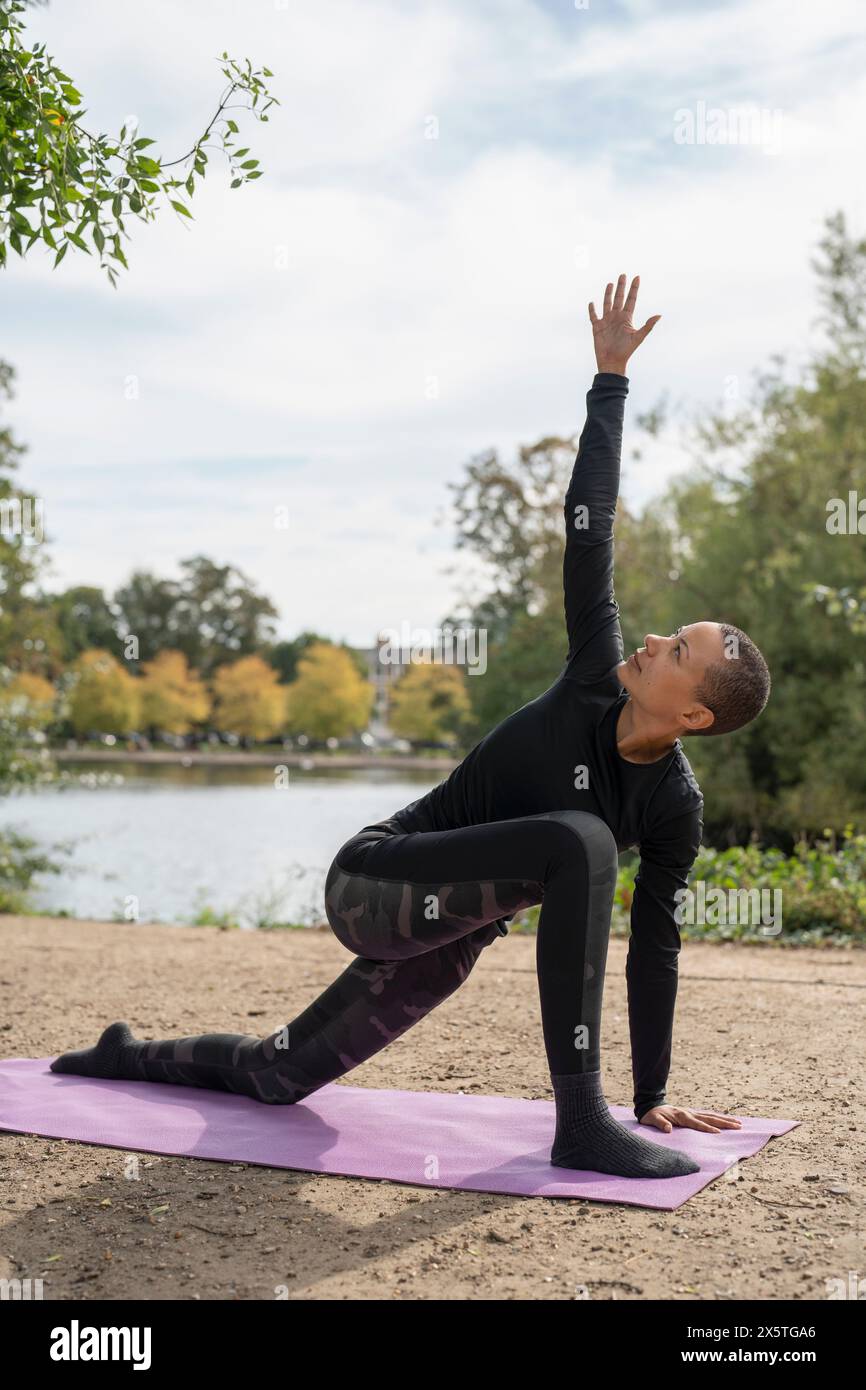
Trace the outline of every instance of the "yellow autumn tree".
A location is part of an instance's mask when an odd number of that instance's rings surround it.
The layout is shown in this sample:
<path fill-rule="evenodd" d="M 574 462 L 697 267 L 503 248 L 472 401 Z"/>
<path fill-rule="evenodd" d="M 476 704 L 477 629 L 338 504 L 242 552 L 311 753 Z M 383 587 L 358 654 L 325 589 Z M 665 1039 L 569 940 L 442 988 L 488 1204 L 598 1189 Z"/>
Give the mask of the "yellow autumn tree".
<path fill-rule="evenodd" d="M 213 685 L 215 704 L 212 722 L 218 731 L 256 740 L 263 740 L 272 736 L 282 728 L 284 721 L 284 691 L 273 668 L 259 656 L 251 655 L 219 667 L 214 674 Z"/>
<path fill-rule="evenodd" d="M 136 728 L 140 718 L 140 697 L 138 681 L 106 650 L 91 649 L 82 653 L 72 666 L 73 683 L 69 698 L 69 719 L 79 735 L 88 732 L 122 734 Z"/>
<path fill-rule="evenodd" d="M 204 683 L 189 667 L 186 656 L 177 650 L 163 650 L 151 661 L 143 664 L 143 673 L 140 681 L 142 702 L 142 723 L 147 726 L 160 729 L 168 733 L 180 735 L 188 733 L 193 724 L 204 722 L 210 712 L 210 700 Z"/>
<path fill-rule="evenodd" d="M 374 699 L 373 686 L 362 676 L 348 651 L 328 643 L 314 643 L 306 650 L 297 667 L 297 678 L 286 689 L 286 712 L 289 730 L 296 733 L 303 733 L 316 740 L 344 737 L 365 727 L 369 719 Z"/>
<path fill-rule="evenodd" d="M 450 741 L 457 737 L 469 714 L 470 701 L 463 675 L 458 666 L 440 663 L 425 662 L 412 664 L 394 687 L 391 694 L 388 722 L 395 733 L 414 742 L 434 742 Z"/>
<path fill-rule="evenodd" d="M 0 709 L 5 714 L 10 714 L 33 727 L 42 728 L 50 722 L 54 714 L 55 690 L 51 682 L 41 676 L 28 672 L 19 672 L 13 676 L 9 682 L 0 689 Z"/>

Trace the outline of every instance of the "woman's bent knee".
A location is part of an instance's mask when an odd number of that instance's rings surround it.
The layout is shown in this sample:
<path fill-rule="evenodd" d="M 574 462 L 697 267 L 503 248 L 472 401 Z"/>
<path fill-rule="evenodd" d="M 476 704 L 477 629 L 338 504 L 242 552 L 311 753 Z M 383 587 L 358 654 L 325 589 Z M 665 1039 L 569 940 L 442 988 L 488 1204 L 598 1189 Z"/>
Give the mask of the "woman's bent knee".
<path fill-rule="evenodd" d="M 590 877 L 605 876 L 611 871 L 615 873 L 618 862 L 618 852 L 615 838 L 606 823 L 597 816 L 579 810 L 565 810 L 546 814 L 536 818 L 549 822 L 552 849 L 565 855 L 566 859 L 585 864 Z"/>
<path fill-rule="evenodd" d="M 325 908 L 328 921 L 334 934 L 343 946 L 357 956 L 371 961 L 394 962 L 424 953 L 427 948 L 412 938 L 410 933 L 412 892 L 411 885 L 398 883 L 383 884 L 368 880 L 344 867 L 341 851 L 330 867 L 325 884 Z"/>

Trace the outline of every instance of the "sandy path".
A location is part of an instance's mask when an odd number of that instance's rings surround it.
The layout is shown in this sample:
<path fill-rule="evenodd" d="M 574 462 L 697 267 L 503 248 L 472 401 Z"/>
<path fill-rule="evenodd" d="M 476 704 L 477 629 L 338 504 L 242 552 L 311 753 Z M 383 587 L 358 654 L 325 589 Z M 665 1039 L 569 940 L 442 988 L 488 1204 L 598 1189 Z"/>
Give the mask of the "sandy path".
<path fill-rule="evenodd" d="M 0 1133 L 0 1277 L 43 1277 L 45 1299 L 165 1298 L 270 1299 L 284 1285 L 292 1298 L 571 1299 L 585 1286 L 591 1298 L 825 1299 L 828 1278 L 866 1277 L 863 1159 L 866 954 L 855 952 L 687 944 L 683 949 L 671 1100 L 725 1110 L 800 1119 L 803 1124 L 672 1213 L 558 1200 L 512 1198 L 143 1155 L 131 1177 L 129 1153 Z M 209 1030 L 267 1033 L 288 1020 L 344 967 L 348 956 L 328 932 L 252 934 L 211 929 L 1 918 L 0 923 L 0 1056 L 42 1056 L 91 1042 L 104 1022 L 125 1017 L 142 1036 L 171 1036 Z M 533 938 L 510 936 L 488 948 L 465 986 L 421 1024 L 352 1074 L 352 1084 L 413 1089 L 474 1091 L 549 1098 L 535 985 Z M 606 1002 L 605 1076 L 608 1100 L 628 1104 L 630 1083 L 623 944 L 611 943 Z"/>

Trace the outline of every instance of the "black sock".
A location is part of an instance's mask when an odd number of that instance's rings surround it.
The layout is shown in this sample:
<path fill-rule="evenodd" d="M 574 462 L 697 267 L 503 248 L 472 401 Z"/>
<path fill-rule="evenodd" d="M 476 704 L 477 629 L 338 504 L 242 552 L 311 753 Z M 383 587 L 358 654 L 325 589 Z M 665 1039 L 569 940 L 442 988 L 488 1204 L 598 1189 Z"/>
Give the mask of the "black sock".
<path fill-rule="evenodd" d="M 81 1075 L 100 1078 L 137 1080 L 142 1078 L 136 1066 L 136 1060 L 143 1046 L 141 1042 L 135 1040 L 127 1023 L 117 1021 L 105 1029 L 94 1047 L 65 1053 L 55 1059 L 49 1067 L 52 1072 Z"/>
<path fill-rule="evenodd" d="M 699 1171 L 700 1165 L 678 1150 L 672 1150 L 639 1137 L 619 1124 L 611 1114 L 602 1091 L 600 1070 L 581 1074 L 552 1076 L 556 1107 L 556 1130 L 550 1160 L 554 1166 L 608 1173 L 631 1178 L 681 1176 Z"/>

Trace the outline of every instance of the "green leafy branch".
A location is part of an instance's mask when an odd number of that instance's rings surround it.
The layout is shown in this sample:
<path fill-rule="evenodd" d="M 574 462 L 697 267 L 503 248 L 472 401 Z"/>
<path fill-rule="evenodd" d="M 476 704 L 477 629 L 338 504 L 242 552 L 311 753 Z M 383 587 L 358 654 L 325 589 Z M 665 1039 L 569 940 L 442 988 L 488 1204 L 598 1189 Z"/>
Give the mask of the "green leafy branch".
<path fill-rule="evenodd" d="M 850 586 L 835 588 L 824 585 L 809 584 L 804 586 L 807 601 L 822 605 L 829 616 L 843 617 L 851 633 L 860 636 L 866 635 L 866 587 L 857 588 Z"/>
<path fill-rule="evenodd" d="M 259 121 L 267 122 L 269 108 L 278 102 L 268 91 L 265 80 L 274 74 L 267 68 L 254 69 L 248 59 L 237 61 L 224 52 L 218 60 L 227 83 L 211 121 L 186 154 L 166 163 L 150 148 L 156 143 L 124 125 L 117 138 L 89 133 L 81 123 L 86 113 L 72 79 L 59 68 L 40 42 L 26 48 L 22 38 L 25 0 L 0 0 L 0 265 L 6 266 L 9 246 L 23 258 L 38 240 L 52 251 L 56 268 L 72 247 L 89 255 L 95 253 L 111 284 L 116 287 L 118 267 L 129 268 L 122 242 L 129 239 L 125 217 L 151 222 L 167 202 L 180 218 L 192 218 L 187 202 L 207 170 L 209 152 L 217 151 L 227 159 L 233 189 L 262 176 L 258 160 L 251 158 L 249 148 L 236 146 L 239 128 L 230 111 L 247 110 Z"/>

